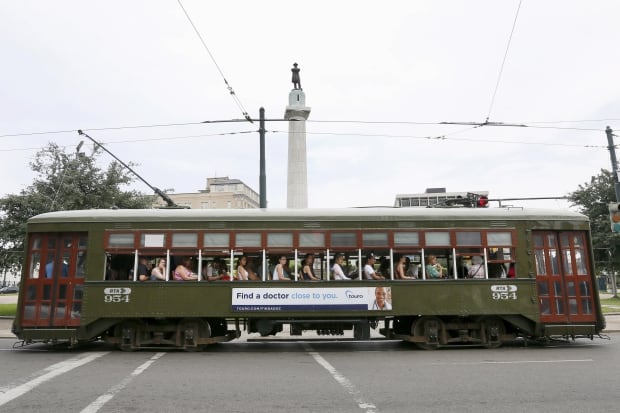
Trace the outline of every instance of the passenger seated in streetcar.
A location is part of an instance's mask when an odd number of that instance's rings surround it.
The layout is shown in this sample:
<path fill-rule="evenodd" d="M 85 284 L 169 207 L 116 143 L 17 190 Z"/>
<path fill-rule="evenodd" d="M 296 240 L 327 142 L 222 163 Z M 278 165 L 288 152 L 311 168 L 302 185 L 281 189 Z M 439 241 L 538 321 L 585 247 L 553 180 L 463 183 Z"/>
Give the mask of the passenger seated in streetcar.
<path fill-rule="evenodd" d="M 248 273 L 248 279 L 254 281 L 259 281 L 261 280 L 261 276 L 256 272 L 252 257 L 247 257 L 246 260 L 246 265 L 245 267 Z"/>
<path fill-rule="evenodd" d="M 386 278 L 375 271 L 374 266 L 376 261 L 376 257 L 373 253 L 369 253 L 366 258 L 366 263 L 363 268 L 364 279 L 369 280 L 383 280 Z"/>
<path fill-rule="evenodd" d="M 302 262 L 302 279 L 309 281 L 319 281 L 320 279 L 316 277 L 313 270 L 314 254 L 306 254 L 306 256 Z"/>
<path fill-rule="evenodd" d="M 384 279 L 389 279 L 391 275 L 390 272 L 390 262 L 386 257 L 382 256 L 379 259 L 379 265 L 378 274 L 384 277 Z"/>
<path fill-rule="evenodd" d="M 342 266 L 344 263 L 344 255 L 340 253 L 336 254 L 333 267 L 332 268 L 333 273 L 334 277 L 334 280 L 351 280 L 351 278 L 347 277 L 344 273 Z"/>
<path fill-rule="evenodd" d="M 443 277 L 443 268 L 437 261 L 437 257 L 433 255 L 429 255 L 426 260 L 427 261 L 426 270 L 426 278 L 435 279 L 439 279 Z"/>
<path fill-rule="evenodd" d="M 287 261 L 287 256 L 280 256 L 279 259 L 278 264 L 275 266 L 272 277 L 272 280 L 277 281 L 289 281 L 291 280 L 288 275 L 287 271 L 286 271 L 288 266 Z"/>
<path fill-rule="evenodd" d="M 406 275 L 405 267 L 406 259 L 408 257 L 402 256 L 398 257 L 398 261 L 394 271 L 394 275 L 395 279 L 401 279 L 405 280 L 410 279 L 415 279 L 415 277 Z"/>
<path fill-rule="evenodd" d="M 148 259 L 145 257 L 140 257 L 138 266 L 137 271 L 137 280 L 140 281 L 145 281 L 150 280 L 150 272 L 148 266 Z"/>
<path fill-rule="evenodd" d="M 238 259 L 237 274 L 237 280 L 240 281 L 246 281 L 250 278 L 248 278 L 249 274 L 247 268 L 246 270 L 247 262 L 247 258 L 244 254 Z"/>
<path fill-rule="evenodd" d="M 195 281 L 198 279 L 197 275 L 192 272 L 190 268 L 191 268 L 190 259 L 184 259 L 181 264 L 178 265 L 175 269 L 173 275 L 174 280 L 181 281 Z"/>
<path fill-rule="evenodd" d="M 472 265 L 468 268 L 467 278 L 482 279 L 486 278 L 486 275 L 482 257 L 478 256 L 474 256 L 472 259 Z"/>
<path fill-rule="evenodd" d="M 203 271 L 203 277 L 208 281 L 230 281 L 230 276 L 226 271 L 223 264 L 219 258 L 215 258 L 212 262 L 208 264 L 205 271 Z"/>
<path fill-rule="evenodd" d="M 491 278 L 506 278 L 506 270 L 504 264 L 500 263 L 489 263 L 488 266 L 488 273 L 489 271 L 488 277 Z"/>
<path fill-rule="evenodd" d="M 406 262 L 405 266 L 406 270 L 406 275 L 414 279 L 418 279 L 419 271 L 419 266 L 416 264 L 411 262 L 409 257 L 406 257 Z"/>
<path fill-rule="evenodd" d="M 516 272 L 515 263 L 510 263 L 509 266 L 507 274 L 507 278 L 516 278 Z"/>
<path fill-rule="evenodd" d="M 165 281 L 166 279 L 165 272 L 166 274 L 166 259 L 162 258 L 158 258 L 157 261 L 157 266 L 154 267 L 151 271 L 150 280 L 153 281 Z"/>

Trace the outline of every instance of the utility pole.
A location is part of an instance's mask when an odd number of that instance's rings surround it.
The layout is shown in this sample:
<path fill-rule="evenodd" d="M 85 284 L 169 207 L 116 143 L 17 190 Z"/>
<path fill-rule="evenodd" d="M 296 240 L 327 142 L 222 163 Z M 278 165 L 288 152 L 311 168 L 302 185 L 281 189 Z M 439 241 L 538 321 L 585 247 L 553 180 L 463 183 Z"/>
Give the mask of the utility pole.
<path fill-rule="evenodd" d="M 613 137 L 613 131 L 608 125 L 605 131 L 607 136 L 608 146 L 612 167 L 612 173 L 614 181 L 614 190 L 616 199 L 615 200 L 616 202 L 620 202 L 620 181 L 618 175 L 618 165 L 615 151 L 615 147 Z M 618 298 L 617 292 L 616 273 L 614 268 L 610 268 L 611 274 L 611 279 L 612 293 L 614 298 Z M 610 245 L 609 253 L 611 258 L 612 253 L 616 254 L 617 252 L 613 245 Z M 614 235 L 612 233 L 612 238 Z M 613 238 L 609 240 L 612 241 Z"/>
<path fill-rule="evenodd" d="M 266 185 L 266 172 L 265 149 L 265 110 L 262 106 L 259 110 L 259 125 L 260 147 L 260 160 L 259 183 L 259 194 L 260 198 L 259 203 L 259 207 L 262 209 L 267 208 Z"/>
<path fill-rule="evenodd" d="M 613 137 L 613 131 L 608 125 L 606 128 L 606 132 L 608 143 L 608 148 L 610 152 L 611 163 L 612 165 L 612 170 L 614 181 L 614 187 L 616 199 L 616 202 L 620 202 L 620 181 L 618 175 L 618 165 L 615 151 L 615 147 Z"/>

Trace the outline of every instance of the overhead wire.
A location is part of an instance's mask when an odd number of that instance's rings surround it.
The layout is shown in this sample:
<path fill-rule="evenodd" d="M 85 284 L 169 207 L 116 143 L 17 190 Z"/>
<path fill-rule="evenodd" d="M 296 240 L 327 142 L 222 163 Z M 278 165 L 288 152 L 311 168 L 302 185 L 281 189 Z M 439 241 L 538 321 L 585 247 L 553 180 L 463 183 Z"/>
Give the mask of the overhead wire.
<path fill-rule="evenodd" d="M 177 140 L 204 137 L 224 136 L 231 135 L 241 134 L 256 133 L 256 130 L 246 130 L 248 131 L 224 132 L 221 133 L 207 134 L 190 135 L 167 137 L 155 138 L 138 138 L 132 139 L 116 140 L 101 142 L 101 144 L 114 144 L 127 143 L 150 142 L 156 141 Z M 20 148 L 4 149 L 0 149 L 0 152 L 27 151 L 34 150 L 38 150 L 45 149 L 42 147 L 30 147 L 26 148 Z"/>
<path fill-rule="evenodd" d="M 496 122 L 467 122 L 445 121 L 426 122 L 416 121 L 387 121 L 357 120 L 353 119 L 347 120 L 314 120 L 308 119 L 306 123 L 332 123 L 367 124 L 390 125 L 424 125 L 428 126 L 455 125 L 470 125 L 476 128 L 482 126 L 513 127 L 546 129 L 557 130 L 567 130 L 604 132 L 606 129 L 553 126 L 540 126 L 536 124 L 573 123 L 620 121 L 620 119 L 609 118 L 594 120 L 555 121 L 517 122 L 512 123 Z M 211 120 L 192 122 L 133 125 L 127 125 L 111 127 L 81 128 L 84 131 L 109 131 L 131 129 L 185 126 L 194 126 L 206 124 L 229 123 L 246 122 L 246 119 L 229 119 L 227 120 Z M 0 138 L 45 135 L 50 134 L 75 133 L 78 129 L 68 129 L 64 130 L 54 130 L 0 134 Z M 266 121 L 292 121 L 289 119 L 266 119 Z"/>
<path fill-rule="evenodd" d="M 523 0 L 520 0 L 516 11 L 512 27 L 502 62 L 501 64 L 499 73 L 491 101 L 487 115 L 486 120 L 488 122 L 490 117 L 496 96 L 499 87 L 503 72 L 505 64 L 508 54 L 511 42 L 516 25 L 519 13 L 520 8 Z"/>
<path fill-rule="evenodd" d="M 402 138 L 426 140 L 449 140 L 453 141 L 494 143 L 505 144 L 535 145 L 542 146 L 576 147 L 581 148 L 599 148 L 606 149 L 609 147 L 605 145 L 592 145 L 557 143 L 535 142 L 508 140 L 503 138 L 493 139 L 489 139 L 462 137 L 448 137 L 449 134 L 428 136 L 401 135 L 387 134 L 365 134 L 357 133 L 335 132 L 316 132 L 306 131 L 306 134 L 311 135 L 351 136 L 354 137 L 373 137 L 396 138 Z M 289 133 L 288 131 L 276 130 L 269 130 L 266 132 L 277 133 Z M 463 132 L 467 130 L 460 131 L 458 132 Z"/>
<path fill-rule="evenodd" d="M 234 90 L 227 80 L 224 74 L 207 45 L 198 29 L 195 25 L 182 3 L 181 0 L 177 0 L 179 5 L 195 32 L 203 46 L 205 50 L 208 54 L 221 76 L 230 94 L 237 105 L 241 111 L 245 119 L 250 122 L 253 123 L 253 122 L 247 111 L 236 94 Z"/>

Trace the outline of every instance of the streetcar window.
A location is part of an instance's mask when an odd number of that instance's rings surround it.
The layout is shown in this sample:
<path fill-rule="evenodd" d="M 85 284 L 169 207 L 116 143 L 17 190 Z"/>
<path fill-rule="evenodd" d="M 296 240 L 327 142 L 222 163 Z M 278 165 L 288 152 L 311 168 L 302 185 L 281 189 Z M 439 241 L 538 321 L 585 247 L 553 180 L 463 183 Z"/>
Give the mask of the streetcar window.
<path fill-rule="evenodd" d="M 39 278 L 40 269 L 41 265 L 40 260 L 40 255 L 37 251 L 37 253 L 33 253 L 31 256 L 30 269 L 28 275 L 29 273 L 30 278 Z"/>
<path fill-rule="evenodd" d="M 425 241 L 427 246 L 450 246 L 450 232 L 425 232 Z"/>
<path fill-rule="evenodd" d="M 235 247 L 261 247 L 261 233 L 237 233 L 235 237 Z"/>
<path fill-rule="evenodd" d="M 544 250 L 540 249 L 536 249 L 535 252 L 536 271 L 537 275 L 545 275 L 547 274 L 546 267 L 546 258 L 544 252 Z"/>
<path fill-rule="evenodd" d="M 582 313 L 585 314 L 592 314 L 593 311 L 592 306 L 590 299 L 584 298 L 581 300 L 582 304 Z"/>
<path fill-rule="evenodd" d="M 487 250 L 487 254 L 490 261 L 507 262 L 512 260 L 512 248 L 490 248 Z"/>
<path fill-rule="evenodd" d="M 203 240 L 205 247 L 229 247 L 230 243 L 230 233 L 204 233 Z"/>
<path fill-rule="evenodd" d="M 68 277 L 70 268 L 75 274 L 75 272 L 73 267 L 73 263 L 71 260 L 71 253 L 68 251 L 63 253 L 62 258 L 62 262 L 61 277 L 65 278 Z"/>
<path fill-rule="evenodd" d="M 86 269 L 86 259 L 87 255 L 86 251 L 79 251 L 78 254 L 77 266 L 75 274 L 75 276 L 79 278 L 83 278 L 85 277 Z"/>
<path fill-rule="evenodd" d="M 487 244 L 490 246 L 501 246 L 512 245 L 512 234 L 509 232 L 487 232 L 486 237 L 487 235 Z"/>
<path fill-rule="evenodd" d="M 267 246 L 270 247 L 289 247 L 289 248 L 293 246 L 293 233 L 267 233 Z"/>
<path fill-rule="evenodd" d="M 65 300 L 67 297 L 67 285 L 63 284 L 60 284 L 58 287 L 58 294 L 57 298 L 63 300 Z"/>
<path fill-rule="evenodd" d="M 419 232 L 394 232 L 394 246 L 419 246 Z"/>
<path fill-rule="evenodd" d="M 548 296 L 549 294 L 548 284 L 545 282 L 538 282 L 538 292 L 540 296 Z"/>
<path fill-rule="evenodd" d="M 81 301 L 79 302 L 73 302 L 72 307 L 71 314 L 71 318 L 74 319 L 80 319 L 81 315 L 81 308 L 82 304 Z"/>
<path fill-rule="evenodd" d="M 357 238 L 356 233 L 350 232 L 332 232 L 330 235 L 330 243 L 332 247 L 338 247 L 357 246 Z"/>
<path fill-rule="evenodd" d="M 161 233 L 142 233 L 140 239 L 140 247 L 145 248 L 160 248 L 164 247 L 165 243 L 165 234 Z"/>
<path fill-rule="evenodd" d="M 566 275 L 573 275 L 572 256 L 570 249 L 564 249 L 563 252 L 564 258 L 563 262 L 564 266 L 564 271 Z"/>
<path fill-rule="evenodd" d="M 533 236 L 534 246 L 538 248 L 542 248 L 544 245 L 543 239 L 542 235 L 538 234 L 534 234 Z"/>
<path fill-rule="evenodd" d="M 325 247 L 325 233 L 318 233 L 314 232 L 310 233 L 302 232 L 304 233 L 299 233 L 299 245 L 301 248 L 308 247 Z"/>
<path fill-rule="evenodd" d="M 457 246 L 469 245 L 473 246 L 477 246 L 481 245 L 481 232 L 456 232 L 456 242 Z"/>
<path fill-rule="evenodd" d="M 545 298 L 541 297 L 540 300 L 540 304 L 541 314 L 544 315 L 550 315 L 551 313 L 550 303 L 550 299 L 546 297 Z"/>
<path fill-rule="evenodd" d="M 115 233 L 109 235 L 108 243 L 109 247 L 114 247 L 118 248 L 127 247 L 134 247 L 134 237 L 133 233 Z"/>
<path fill-rule="evenodd" d="M 86 237 L 80 237 L 78 243 L 78 248 L 82 249 L 86 249 L 87 247 L 87 242 L 88 238 Z"/>
<path fill-rule="evenodd" d="M 29 300 L 35 300 L 36 298 L 36 286 L 34 285 L 29 285 L 27 290 L 26 299 Z"/>
<path fill-rule="evenodd" d="M 388 244 L 388 234 L 384 232 L 371 232 L 367 233 L 362 233 L 362 243 L 364 247 L 387 246 Z"/>
<path fill-rule="evenodd" d="M 42 299 L 45 300 L 51 300 L 51 285 L 47 284 L 45 285 L 43 285 L 43 292 Z"/>
<path fill-rule="evenodd" d="M 196 248 L 198 245 L 198 233 L 172 233 L 172 247 L 192 247 Z"/>
<path fill-rule="evenodd" d="M 111 254 L 106 256 L 106 272 L 105 279 L 113 281 L 122 280 L 127 280 L 131 279 L 129 273 L 133 271 L 134 263 L 134 254 Z"/>
<path fill-rule="evenodd" d="M 554 275 L 559 275 L 559 266 L 558 259 L 557 250 L 553 249 L 550 249 L 549 251 L 551 267 L 551 274 Z"/>
<path fill-rule="evenodd" d="M 41 238 L 39 237 L 35 237 L 32 242 L 32 250 L 36 250 L 41 249 Z"/>

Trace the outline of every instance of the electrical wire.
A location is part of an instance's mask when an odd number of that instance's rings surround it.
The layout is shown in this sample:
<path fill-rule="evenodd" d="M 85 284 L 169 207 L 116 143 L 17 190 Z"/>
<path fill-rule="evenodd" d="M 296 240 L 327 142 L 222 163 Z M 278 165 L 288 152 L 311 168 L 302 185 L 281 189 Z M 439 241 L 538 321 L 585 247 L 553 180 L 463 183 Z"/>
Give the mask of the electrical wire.
<path fill-rule="evenodd" d="M 205 137 L 223 136 L 241 134 L 256 133 L 256 130 L 247 130 L 249 131 L 228 132 L 209 134 L 188 135 L 180 136 L 169 137 L 155 138 L 140 138 L 108 141 L 106 142 L 101 142 L 101 144 L 114 144 L 127 143 L 150 142 L 157 141 L 178 140 Z M 29 147 L 27 148 L 20 148 L 4 149 L 0 149 L 0 152 L 6 152 L 40 150 L 45 149 L 42 147 Z"/>
<path fill-rule="evenodd" d="M 503 138 L 493 139 L 469 138 L 470 137 L 448 138 L 449 134 L 430 136 L 397 135 L 389 134 L 371 134 L 349 133 L 321 132 L 312 132 L 306 131 L 306 134 L 311 135 L 349 136 L 356 137 L 372 137 L 395 138 L 402 138 L 426 140 L 449 140 L 457 142 L 478 142 L 500 144 L 531 145 L 568 147 L 608 149 L 608 146 L 604 145 L 592 145 L 574 144 L 556 143 L 534 142 L 508 140 Z M 270 130 L 267 132 L 276 133 L 289 133 L 288 131 Z"/>
<path fill-rule="evenodd" d="M 470 125 L 473 127 L 468 129 L 474 129 L 483 126 L 508 127 L 559 130 L 568 130 L 594 132 L 604 132 L 606 129 L 592 128 L 587 128 L 535 125 L 539 124 L 570 123 L 608 121 L 620 121 L 620 119 L 611 119 L 563 121 L 554 121 L 544 122 L 544 121 L 517 123 L 489 122 L 450 122 L 446 121 L 440 122 L 395 121 L 341 120 L 307 120 L 308 123 L 330 123 L 394 125 L 429 125 L 433 126 L 450 125 Z M 228 120 L 211 120 L 195 122 L 137 125 L 131 125 L 114 127 L 92 128 L 84 128 L 83 131 L 105 131 L 131 129 L 184 126 L 192 126 L 207 124 L 225 123 L 246 122 L 246 119 L 232 119 Z M 12 133 L 0 135 L 0 138 L 45 135 L 50 134 L 75 133 L 77 129 L 73 130 L 62 130 Z M 266 119 L 266 121 L 292 121 L 288 119 Z M 448 134 L 456 133 L 455 131 Z"/>
<path fill-rule="evenodd" d="M 181 0 L 177 0 L 179 5 L 184 13 L 206 51 L 210 57 L 215 66 L 219 72 L 230 94 L 237 105 L 241 111 L 245 119 L 250 122 L 253 123 L 251 118 L 233 89 L 230 85 L 225 76 L 223 72 L 212 54 L 207 46 L 205 41 L 186 10 L 182 4 Z"/>
<path fill-rule="evenodd" d="M 504 55 L 500 69 L 498 77 L 492 97 L 486 119 L 488 123 L 490 116 L 494 103 L 499 86 L 501 80 L 504 67 L 506 61 L 510 46 L 514 31 L 517 21 L 519 13 L 520 8 L 523 0 L 520 0 L 516 11 L 515 16 L 510 34 Z"/>

